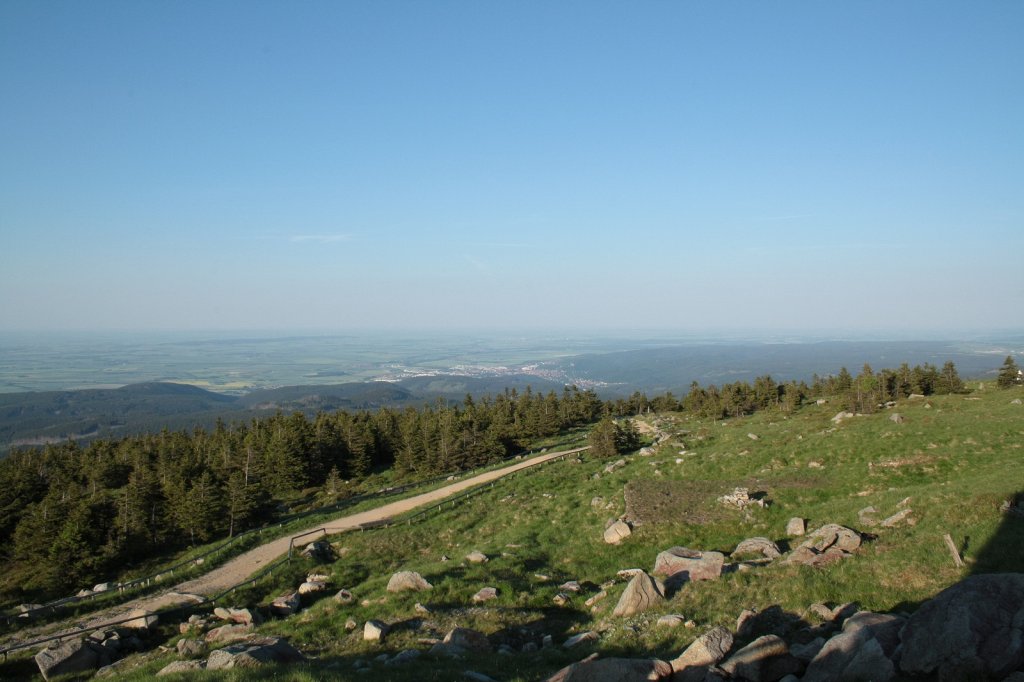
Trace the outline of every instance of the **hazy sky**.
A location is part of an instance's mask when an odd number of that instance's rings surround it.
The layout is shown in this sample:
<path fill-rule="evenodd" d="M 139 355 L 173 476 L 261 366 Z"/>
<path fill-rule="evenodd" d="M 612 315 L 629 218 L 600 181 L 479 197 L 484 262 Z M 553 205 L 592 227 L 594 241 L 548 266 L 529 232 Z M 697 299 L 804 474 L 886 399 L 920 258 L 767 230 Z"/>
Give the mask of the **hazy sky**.
<path fill-rule="evenodd" d="M 1023 326 L 1024 290 L 1024 2 L 496 2 L 6 1 L 0 3 L 0 329 L 280 329 L 378 327 L 594 327 L 931 329 Z"/>

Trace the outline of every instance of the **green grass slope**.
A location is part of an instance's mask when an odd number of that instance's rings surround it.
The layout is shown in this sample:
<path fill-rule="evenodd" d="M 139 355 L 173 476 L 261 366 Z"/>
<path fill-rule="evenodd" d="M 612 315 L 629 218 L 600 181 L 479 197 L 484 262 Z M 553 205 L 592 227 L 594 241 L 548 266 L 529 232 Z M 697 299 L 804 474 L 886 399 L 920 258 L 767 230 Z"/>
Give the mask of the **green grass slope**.
<path fill-rule="evenodd" d="M 329 679 L 451 680 L 472 669 L 502 681 L 537 680 L 590 653 L 673 659 L 699 634 L 718 624 L 734 630 L 741 610 L 776 606 L 810 623 L 819 622 L 807 609 L 814 602 L 857 602 L 865 609 L 889 612 L 908 611 L 974 571 L 1024 571 L 1024 520 L 1002 513 L 1000 504 L 1024 490 L 1024 406 L 1012 403 L 1024 390 L 998 391 L 990 387 L 972 393 L 901 402 L 893 409 L 832 423 L 836 405 L 809 405 L 787 418 L 777 413 L 715 422 L 674 414 L 647 417 L 671 436 L 652 456 L 626 455 L 626 465 L 609 474 L 603 470 L 608 463 L 583 455 L 496 483 L 493 488 L 417 523 L 333 538 L 341 558 L 319 568 L 331 574 L 333 590 L 349 588 L 357 599 L 348 606 L 323 597 L 293 617 L 268 621 L 259 631 L 286 636 L 311 659 L 300 666 L 201 674 L 200 679 Z M 626 582 L 606 586 L 607 596 L 591 607 L 584 603 L 628 567 L 652 568 L 657 552 L 675 545 L 729 552 L 744 538 L 763 535 L 784 544 L 786 522 L 792 517 L 806 518 L 810 529 L 837 522 L 877 536 L 849 559 L 820 569 L 779 563 L 724 575 L 719 580 L 687 584 L 660 607 L 627 619 L 610 615 Z M 471 655 L 458 662 L 425 654 L 430 642 L 457 625 L 483 630 L 495 646 L 503 642 L 518 650 L 514 655 Z M 266 605 L 275 595 L 294 589 L 314 564 L 295 561 L 284 571 L 228 599 L 236 605 Z M 640 492 L 643 523 L 618 547 L 603 543 L 606 520 L 623 515 L 625 486 Z M 391 573 L 400 570 L 419 570 L 435 587 L 428 592 L 393 595 L 384 590 Z M 742 511 L 724 508 L 715 497 L 738 486 L 766 493 L 771 505 Z M 157 652 L 135 659 L 121 679 L 144 679 L 177 657 Z M 858 521 L 858 511 L 872 505 L 880 520 L 905 507 L 912 509 L 911 521 L 892 528 L 867 527 Z M 383 643 L 362 641 L 362 622 L 377 618 L 395 625 Z M 374 658 L 412 648 L 425 653 L 416 663 L 388 667 Z M 589 630 L 600 633 L 600 640 L 565 651 L 560 645 L 570 635 Z M 578 580 L 585 588 L 562 607 L 552 601 L 566 580 Z M 948 532 L 963 552 L 967 566 L 957 569 L 942 539 Z M 669 628 L 655 623 L 664 614 L 681 614 L 696 626 Z M 474 607 L 470 597 L 484 586 L 498 588 L 498 599 Z M 13 657 L 4 673 L 13 677 L 32 672 L 23 657 Z M 556 646 L 529 653 L 518 653 L 525 642 L 538 642 L 547 633 Z M 474 549 L 491 557 L 486 564 L 471 564 L 462 558 Z M 371 674 L 355 672 L 356 661 L 367 661 Z M 416 613 L 415 603 L 427 604 L 431 614 Z M 350 617 L 360 624 L 352 633 L 344 627 Z M 893 411 L 905 416 L 902 424 L 890 420 Z"/>

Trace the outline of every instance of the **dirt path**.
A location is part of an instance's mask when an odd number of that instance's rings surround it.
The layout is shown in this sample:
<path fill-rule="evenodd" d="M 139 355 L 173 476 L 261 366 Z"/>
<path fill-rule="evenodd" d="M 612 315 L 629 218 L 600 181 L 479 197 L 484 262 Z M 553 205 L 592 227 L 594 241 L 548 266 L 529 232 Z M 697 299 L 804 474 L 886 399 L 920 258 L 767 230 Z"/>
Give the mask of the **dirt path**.
<path fill-rule="evenodd" d="M 423 506 L 443 500 L 457 493 L 539 464 L 588 449 L 584 447 L 564 451 L 548 453 L 520 461 L 512 465 L 480 474 L 431 491 L 365 511 L 336 518 L 260 546 L 244 553 L 198 578 L 178 584 L 159 594 L 142 597 L 87 616 L 85 622 L 78 623 L 74 628 L 62 631 L 68 633 L 102 626 L 123 619 L 132 611 L 138 609 L 153 611 L 199 601 L 194 595 L 210 597 L 240 583 L 259 569 L 275 561 L 287 552 L 291 538 L 323 528 L 335 533 L 357 528 L 362 524 L 388 519 Z M 43 635 L 40 628 L 31 636 L 28 631 L 19 632 L 17 638 L 23 642 L 30 637 Z M 320 538 L 323 534 L 309 536 L 297 542 L 298 547 Z"/>

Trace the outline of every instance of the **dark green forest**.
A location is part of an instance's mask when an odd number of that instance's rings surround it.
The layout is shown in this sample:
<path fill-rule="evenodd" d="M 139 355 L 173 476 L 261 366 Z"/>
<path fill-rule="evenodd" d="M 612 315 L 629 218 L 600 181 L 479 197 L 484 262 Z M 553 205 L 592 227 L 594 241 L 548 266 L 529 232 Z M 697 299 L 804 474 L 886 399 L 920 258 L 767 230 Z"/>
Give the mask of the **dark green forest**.
<path fill-rule="evenodd" d="M 627 398 L 603 401 L 592 391 L 566 386 L 560 394 L 511 391 L 477 399 L 468 395 L 457 406 L 443 400 L 420 408 L 320 412 L 310 417 L 298 412 L 203 428 L 95 440 L 84 446 L 71 442 L 15 451 L 0 463 L 0 539 L 7 576 L 18 575 L 17 585 L 4 585 L 3 600 L 63 595 L 187 547 L 276 521 L 290 511 L 289 504 L 300 498 L 328 505 L 355 493 L 358 482 L 371 473 L 390 469 L 394 481 L 418 480 L 489 464 L 519 453 L 540 439 L 601 421 L 595 437 L 607 449 L 621 452 L 637 448 L 640 441 L 632 426 L 614 425 L 613 418 L 650 412 L 681 411 L 705 417 L 728 418 L 765 410 L 791 413 L 808 400 L 828 395 L 840 408 L 863 413 L 873 412 L 890 401 L 911 396 L 964 391 L 964 385 L 951 361 L 940 368 L 929 365 L 875 371 L 866 364 L 855 377 L 844 368 L 834 375 L 805 382 L 778 383 L 770 377 L 703 387 L 695 383 L 681 399 L 669 393 L 652 398 L 638 392 Z"/>

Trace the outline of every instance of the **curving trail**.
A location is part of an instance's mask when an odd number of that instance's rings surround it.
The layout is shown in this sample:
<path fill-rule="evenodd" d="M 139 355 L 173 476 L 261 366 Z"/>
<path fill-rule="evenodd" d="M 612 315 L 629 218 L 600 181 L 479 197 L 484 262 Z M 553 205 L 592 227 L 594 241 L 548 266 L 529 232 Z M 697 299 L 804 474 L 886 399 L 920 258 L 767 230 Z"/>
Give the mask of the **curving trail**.
<path fill-rule="evenodd" d="M 139 609 L 154 611 L 201 601 L 195 596 L 206 597 L 214 596 L 239 583 L 263 567 L 275 561 L 288 551 L 291 538 L 325 528 L 332 534 L 354 529 L 363 524 L 381 521 L 426 505 L 439 502 L 457 493 L 548 461 L 589 449 L 582 447 L 573 449 L 543 454 L 508 466 L 455 482 L 437 489 L 362 512 L 338 517 L 290 535 L 272 541 L 248 551 L 195 579 L 180 583 L 159 594 L 144 596 L 89 615 L 86 621 L 77 623 L 74 627 L 52 633 L 70 634 L 114 623 L 125 618 L 131 611 Z M 29 632 L 18 632 L 18 639 L 24 641 Z M 305 542 L 312 542 L 322 536 L 309 536 Z M 36 630 L 33 634 L 40 635 L 42 631 Z"/>

